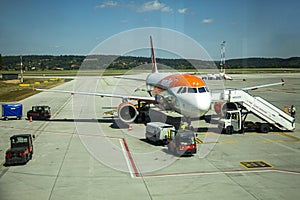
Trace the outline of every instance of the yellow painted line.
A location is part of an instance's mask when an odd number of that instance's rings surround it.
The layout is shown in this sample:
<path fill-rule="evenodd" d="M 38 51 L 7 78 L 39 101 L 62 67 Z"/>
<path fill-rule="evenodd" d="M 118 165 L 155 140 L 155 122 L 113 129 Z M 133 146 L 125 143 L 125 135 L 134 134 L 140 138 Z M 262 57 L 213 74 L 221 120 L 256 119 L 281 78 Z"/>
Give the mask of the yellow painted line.
<path fill-rule="evenodd" d="M 300 138 L 287 134 L 283 132 L 278 133 L 283 136 L 287 137 L 296 141 L 300 141 Z"/>
<path fill-rule="evenodd" d="M 221 141 L 220 144 L 231 144 L 236 143 L 239 141 L 235 139 L 232 139 L 230 140 Z"/>
<path fill-rule="evenodd" d="M 203 143 L 199 138 L 195 138 L 195 139 L 197 143 L 198 144 L 202 144 Z"/>
<path fill-rule="evenodd" d="M 38 85 L 39 84 L 41 83 L 39 82 L 34 82 L 34 84 Z"/>
<path fill-rule="evenodd" d="M 290 139 L 268 139 L 262 140 L 262 142 L 267 143 L 274 143 L 289 142 L 299 142 L 300 140 L 300 138 L 296 137 L 292 135 L 287 134 L 287 133 L 282 132 L 278 132 L 276 133 L 272 133 L 270 134 L 275 134 L 284 136 Z"/>
<path fill-rule="evenodd" d="M 104 78 L 101 79 L 105 82 L 105 83 L 107 86 L 111 86 L 111 84 Z"/>
<path fill-rule="evenodd" d="M 116 111 L 107 111 L 103 113 L 106 115 L 114 115 L 112 114 Z"/>
<path fill-rule="evenodd" d="M 19 84 L 20 87 L 30 87 L 30 84 Z"/>
<path fill-rule="evenodd" d="M 236 143 L 239 141 L 235 139 L 234 139 L 222 141 L 218 141 L 208 142 L 203 141 L 200 139 L 196 137 L 195 139 L 198 145 L 199 144 L 231 144 Z"/>
<path fill-rule="evenodd" d="M 277 143 L 284 142 L 284 140 L 279 139 L 275 140 L 267 139 L 266 140 L 262 140 L 263 143 Z"/>
<path fill-rule="evenodd" d="M 45 80 L 44 83 L 48 83 L 48 80 Z"/>

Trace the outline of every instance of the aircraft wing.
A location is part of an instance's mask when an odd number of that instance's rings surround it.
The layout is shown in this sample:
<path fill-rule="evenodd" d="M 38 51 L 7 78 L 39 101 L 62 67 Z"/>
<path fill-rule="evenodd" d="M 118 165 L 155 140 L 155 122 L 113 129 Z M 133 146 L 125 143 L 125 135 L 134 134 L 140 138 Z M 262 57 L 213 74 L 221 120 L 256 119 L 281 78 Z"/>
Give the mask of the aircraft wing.
<path fill-rule="evenodd" d="M 142 101 L 150 103 L 152 103 L 156 102 L 155 97 L 137 96 L 133 96 L 122 94 L 112 94 L 108 93 L 94 92 L 88 92 L 72 91 L 64 90 L 46 89 L 42 89 L 34 88 L 34 90 L 38 91 L 49 92 L 64 93 L 68 93 L 74 95 L 74 94 L 83 95 L 88 95 L 104 97 L 109 97 L 125 99 L 132 100 Z"/>
<path fill-rule="evenodd" d="M 284 86 L 285 82 L 282 78 L 281 81 L 281 82 L 267 84 L 255 86 L 252 86 L 243 88 L 239 88 L 239 89 L 244 90 L 255 90 L 259 88 L 267 87 L 271 86 L 280 85 Z"/>
<path fill-rule="evenodd" d="M 113 77 L 116 78 L 121 79 L 132 80 L 137 81 L 141 81 L 145 82 L 147 80 L 144 78 L 134 78 L 130 77 L 118 76 Z"/>

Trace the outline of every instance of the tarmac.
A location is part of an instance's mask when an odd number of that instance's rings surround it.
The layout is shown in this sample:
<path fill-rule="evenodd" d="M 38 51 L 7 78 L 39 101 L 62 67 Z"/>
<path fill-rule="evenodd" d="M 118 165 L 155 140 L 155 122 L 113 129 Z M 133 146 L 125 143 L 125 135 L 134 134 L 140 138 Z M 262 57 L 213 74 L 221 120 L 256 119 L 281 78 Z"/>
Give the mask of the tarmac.
<path fill-rule="evenodd" d="M 51 200 L 58 199 L 200 199 L 244 199 L 249 200 L 264 199 L 298 199 L 300 195 L 300 142 L 300 117 L 296 116 L 296 130 L 292 132 L 271 132 L 267 134 L 252 132 L 241 134 L 226 135 L 216 132 L 216 124 L 209 124 L 202 121 L 192 122 L 193 127 L 197 130 L 198 151 L 196 155 L 189 157 L 177 157 L 170 154 L 165 146 L 157 146 L 145 142 L 145 125 L 141 123 L 129 126 L 121 123 L 105 113 L 115 109 L 122 99 L 107 98 L 59 93 L 42 92 L 21 101 L 25 112 L 22 120 L 11 119 L 7 121 L 0 120 L 0 200 L 27 199 Z M 280 108 L 293 105 L 300 109 L 300 87 L 299 74 L 285 73 L 287 74 L 241 74 L 233 75 L 233 81 L 207 81 L 211 91 L 217 90 L 221 87 L 236 88 L 278 82 L 283 78 L 286 82 L 284 87 L 278 86 L 251 91 L 251 93 L 265 99 Z M 142 88 L 144 83 L 125 79 L 118 79 L 111 77 L 83 77 L 66 83 L 55 88 L 63 90 L 94 91 L 100 91 L 110 93 L 133 94 L 135 89 Z M 5 152 L 9 147 L 9 138 L 13 134 L 29 133 L 35 135 L 33 159 L 26 164 L 7 167 L 3 166 L 5 158 Z M 32 105 L 47 105 L 51 107 L 53 117 L 48 121 L 28 121 L 25 115 Z"/>

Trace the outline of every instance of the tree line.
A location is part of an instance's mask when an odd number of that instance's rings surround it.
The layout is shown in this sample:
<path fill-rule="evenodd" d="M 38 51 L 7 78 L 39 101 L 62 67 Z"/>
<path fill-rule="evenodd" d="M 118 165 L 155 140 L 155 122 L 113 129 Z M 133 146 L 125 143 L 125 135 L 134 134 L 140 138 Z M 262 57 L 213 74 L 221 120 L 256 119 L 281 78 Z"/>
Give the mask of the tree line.
<path fill-rule="evenodd" d="M 145 57 L 123 56 L 92 55 L 87 56 L 69 55 L 54 56 L 52 55 L 28 55 L 22 56 L 23 70 L 51 70 L 55 69 L 64 70 L 78 70 L 83 65 L 90 69 L 98 69 L 104 67 L 110 69 L 131 69 L 140 66 L 146 65 L 151 63 L 151 58 Z M 251 68 L 300 68 L 300 57 L 292 57 L 290 58 L 250 58 L 232 59 L 226 60 L 226 68 L 230 69 Z M 187 69 L 202 68 L 211 69 L 216 67 L 220 68 L 220 61 L 209 61 L 197 60 L 179 59 L 157 58 L 157 63 L 176 69 Z M 20 63 L 21 61 L 20 56 L 0 56 L 0 70 L 20 70 Z"/>

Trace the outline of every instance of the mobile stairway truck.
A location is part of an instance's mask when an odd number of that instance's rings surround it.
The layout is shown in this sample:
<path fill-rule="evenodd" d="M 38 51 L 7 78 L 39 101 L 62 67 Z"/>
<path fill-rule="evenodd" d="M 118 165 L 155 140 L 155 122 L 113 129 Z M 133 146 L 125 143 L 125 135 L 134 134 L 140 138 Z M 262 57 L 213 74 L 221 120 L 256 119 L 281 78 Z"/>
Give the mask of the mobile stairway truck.
<path fill-rule="evenodd" d="M 295 119 L 288 114 L 260 97 L 253 96 L 246 92 L 242 90 L 224 90 L 224 96 L 225 104 L 223 104 L 223 108 L 224 106 L 222 117 L 219 119 L 218 124 L 219 129 L 228 134 L 232 134 L 234 132 L 238 132 L 242 133 L 245 131 L 255 131 L 264 133 L 268 133 L 270 130 L 293 131 L 295 128 Z M 264 122 L 256 122 L 246 121 L 247 115 L 251 113 L 253 114 L 262 120 Z"/>

